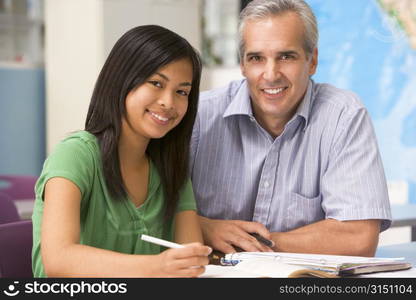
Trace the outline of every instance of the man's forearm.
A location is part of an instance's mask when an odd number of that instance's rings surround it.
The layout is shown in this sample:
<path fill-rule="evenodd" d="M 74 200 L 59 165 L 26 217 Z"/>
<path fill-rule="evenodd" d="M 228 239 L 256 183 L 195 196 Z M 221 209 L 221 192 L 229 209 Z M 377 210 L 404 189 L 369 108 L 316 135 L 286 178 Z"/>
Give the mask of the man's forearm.
<path fill-rule="evenodd" d="M 369 256 L 374 256 L 378 241 L 380 222 L 379 220 L 339 221 L 332 219 L 327 219 L 287 232 L 276 232 L 272 233 L 272 237 L 276 245 L 274 250 L 280 252 L 315 253 L 323 254 L 346 255 Z"/>

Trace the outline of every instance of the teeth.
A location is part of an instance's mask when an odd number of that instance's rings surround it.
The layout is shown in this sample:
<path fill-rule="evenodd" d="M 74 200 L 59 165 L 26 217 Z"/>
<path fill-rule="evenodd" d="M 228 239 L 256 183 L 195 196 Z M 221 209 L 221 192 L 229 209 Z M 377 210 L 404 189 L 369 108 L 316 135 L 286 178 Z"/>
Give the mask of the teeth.
<path fill-rule="evenodd" d="M 269 94 L 277 94 L 281 92 L 285 89 L 283 86 L 282 88 L 274 89 L 264 89 L 265 92 Z"/>
<path fill-rule="evenodd" d="M 152 116 L 153 116 L 158 119 L 164 122 L 168 121 L 169 119 L 170 118 L 165 118 L 159 115 L 152 112 L 151 111 Z"/>

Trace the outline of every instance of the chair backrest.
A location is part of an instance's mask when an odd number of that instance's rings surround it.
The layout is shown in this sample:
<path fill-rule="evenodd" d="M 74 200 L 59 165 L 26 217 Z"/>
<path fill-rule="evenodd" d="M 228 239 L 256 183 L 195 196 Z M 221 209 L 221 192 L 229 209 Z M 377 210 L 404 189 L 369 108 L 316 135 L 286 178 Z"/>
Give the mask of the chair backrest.
<path fill-rule="evenodd" d="M 0 192 L 4 193 L 11 197 L 12 200 L 27 199 L 35 199 L 35 195 L 34 188 L 37 180 L 37 176 L 25 175 L 0 175 L 0 181 L 6 182 L 0 186 Z"/>
<path fill-rule="evenodd" d="M 15 204 L 8 195 L 1 192 L 0 193 L 0 224 L 6 223 L 15 222 L 20 220 L 20 218 L 17 208 Z M 2 246 L 0 243 L 0 247 Z"/>
<path fill-rule="evenodd" d="M 32 220 L 26 220 L 4 224 L 0 224 L 0 277 L 5 278 L 29 278 L 33 277 L 31 255 L 33 239 L 32 238 Z"/>

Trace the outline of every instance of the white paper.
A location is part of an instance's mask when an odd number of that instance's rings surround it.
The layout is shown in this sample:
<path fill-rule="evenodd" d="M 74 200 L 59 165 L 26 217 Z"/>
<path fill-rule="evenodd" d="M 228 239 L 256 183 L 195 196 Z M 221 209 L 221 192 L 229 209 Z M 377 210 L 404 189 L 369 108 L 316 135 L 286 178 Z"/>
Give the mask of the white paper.
<path fill-rule="evenodd" d="M 302 266 L 288 265 L 280 262 L 267 259 L 258 259 L 252 259 L 243 261 L 238 264 L 234 266 L 226 266 L 210 265 L 206 266 L 205 273 L 199 277 L 206 278 L 253 278 L 264 277 L 283 278 L 287 278 L 293 272 L 302 269 L 306 269 Z"/>

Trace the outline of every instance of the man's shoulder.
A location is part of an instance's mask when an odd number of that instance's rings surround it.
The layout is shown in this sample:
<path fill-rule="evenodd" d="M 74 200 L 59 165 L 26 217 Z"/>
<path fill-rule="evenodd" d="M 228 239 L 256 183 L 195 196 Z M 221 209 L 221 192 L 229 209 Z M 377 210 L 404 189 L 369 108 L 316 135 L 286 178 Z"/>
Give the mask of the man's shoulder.
<path fill-rule="evenodd" d="M 365 108 L 364 105 L 357 94 L 350 90 L 339 88 L 327 83 L 314 83 L 314 104 L 319 106 L 321 105 L 328 106 L 332 106 L 333 108 L 345 111 L 356 111 Z"/>

